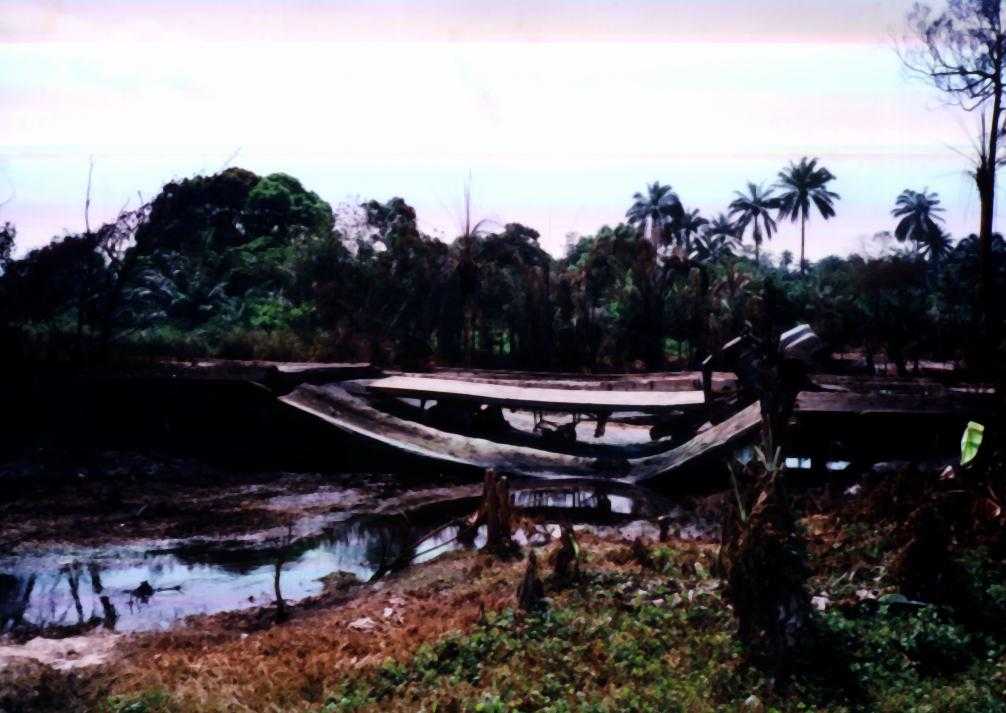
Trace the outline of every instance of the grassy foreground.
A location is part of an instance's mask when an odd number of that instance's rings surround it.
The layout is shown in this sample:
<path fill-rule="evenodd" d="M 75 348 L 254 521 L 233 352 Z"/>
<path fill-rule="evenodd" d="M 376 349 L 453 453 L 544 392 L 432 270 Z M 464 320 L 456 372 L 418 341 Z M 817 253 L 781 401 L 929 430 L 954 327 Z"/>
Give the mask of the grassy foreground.
<path fill-rule="evenodd" d="M 1006 638 L 1003 633 L 970 631 L 951 610 L 900 605 L 898 598 L 870 607 L 831 607 L 822 616 L 823 625 L 844 643 L 861 693 L 856 696 L 823 673 L 799 681 L 784 692 L 772 691 L 766 676 L 748 664 L 735 636 L 732 612 L 721 598 L 719 581 L 710 575 L 713 557 L 710 549 L 685 546 L 653 548 L 656 569 L 644 570 L 630 561 L 627 548 L 592 540 L 584 543 L 588 572 L 579 584 L 551 593 L 547 612 L 524 616 L 508 607 L 481 615 L 469 626 L 417 644 L 411 651 L 348 669 L 325 686 L 316 703 L 288 701 L 289 708 L 339 713 L 353 711 L 439 711 L 501 713 L 508 711 L 572 712 L 765 710 L 790 711 L 952 711 L 982 713 L 1006 712 Z M 233 709 L 209 695 L 201 701 L 177 697 L 166 687 L 105 699 L 104 710 L 120 713 Z M 267 711 L 275 701 L 243 701 Z"/>

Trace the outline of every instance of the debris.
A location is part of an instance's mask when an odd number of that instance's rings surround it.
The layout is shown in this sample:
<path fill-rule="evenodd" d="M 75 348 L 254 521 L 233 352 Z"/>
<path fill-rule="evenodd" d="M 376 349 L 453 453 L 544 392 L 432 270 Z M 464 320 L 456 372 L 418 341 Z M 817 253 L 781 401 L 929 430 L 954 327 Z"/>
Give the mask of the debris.
<path fill-rule="evenodd" d="M 155 591 L 148 581 L 144 580 L 135 589 L 130 592 L 131 596 L 138 599 L 142 602 L 146 602 L 154 595 Z"/>
<path fill-rule="evenodd" d="M 371 631 L 377 627 L 377 623 L 369 617 L 363 617 L 350 622 L 347 626 L 351 629 L 362 632 Z"/>
<path fill-rule="evenodd" d="M 571 422 L 564 424 L 560 424 L 550 420 L 543 419 L 535 425 L 535 431 L 541 434 L 544 441 L 551 444 L 571 444 L 576 442 L 577 438 L 576 434 L 575 423 Z"/>
<path fill-rule="evenodd" d="M 360 580 L 355 574 L 341 570 L 337 570 L 322 577 L 317 580 L 323 584 L 323 592 L 326 594 L 346 594 L 353 587 L 360 584 Z"/>
<path fill-rule="evenodd" d="M 610 412 L 599 412 L 596 416 L 596 423 L 594 435 L 594 438 L 600 438 L 604 436 L 606 426 L 610 416 Z"/>

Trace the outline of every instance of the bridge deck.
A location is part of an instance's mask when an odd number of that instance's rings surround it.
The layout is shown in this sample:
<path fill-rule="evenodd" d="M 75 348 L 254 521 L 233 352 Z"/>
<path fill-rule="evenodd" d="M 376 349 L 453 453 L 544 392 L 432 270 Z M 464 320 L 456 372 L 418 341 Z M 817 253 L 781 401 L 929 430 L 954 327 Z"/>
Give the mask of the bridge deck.
<path fill-rule="evenodd" d="M 640 391 L 527 387 L 500 383 L 483 383 L 450 379 L 406 376 L 393 376 L 369 382 L 368 389 L 373 392 L 389 396 L 436 400 L 464 401 L 481 404 L 494 404 L 509 408 L 520 408 L 544 411 L 566 411 L 587 413 L 623 411 L 639 411 L 655 413 L 703 407 L 705 400 L 703 391 Z"/>
<path fill-rule="evenodd" d="M 322 420 L 344 432 L 390 447 L 403 453 L 448 463 L 485 468 L 493 467 L 506 472 L 525 476 L 601 478 L 639 483 L 723 452 L 751 435 L 760 421 L 758 405 L 747 408 L 726 421 L 700 434 L 690 441 L 662 453 L 628 460 L 628 470 L 615 472 L 594 458 L 558 453 L 544 449 L 494 442 L 488 439 L 451 433 L 391 415 L 374 408 L 366 399 L 351 393 L 339 383 L 323 386 L 303 386 L 281 399 L 286 404 Z"/>
<path fill-rule="evenodd" d="M 576 389 L 613 391 L 678 391 L 701 390 L 703 385 L 703 376 L 701 371 L 584 374 L 479 370 L 465 370 L 438 368 L 433 374 L 438 378 L 458 380 L 474 383 L 500 384 L 536 388 Z M 729 372 L 712 372 L 713 390 L 717 392 L 736 390 L 736 376 Z M 427 374 L 402 372 L 387 375 L 431 377 Z"/>
<path fill-rule="evenodd" d="M 720 459 L 734 448 L 756 438 L 761 419 L 759 403 L 753 403 L 717 425 L 708 427 L 686 442 L 661 453 L 626 460 L 626 467 L 613 470 L 611 466 L 589 457 L 559 453 L 542 448 L 499 443 L 486 439 L 447 432 L 382 412 L 362 396 L 349 392 L 341 383 L 322 386 L 303 386 L 280 399 L 290 406 L 317 417 L 340 430 L 405 453 L 447 463 L 482 468 L 493 467 L 512 474 L 543 477 L 598 477 L 632 483 L 655 480 Z M 873 443 L 870 453 L 878 458 L 889 457 L 895 439 L 891 429 L 878 429 L 878 418 L 889 424 L 897 424 L 909 417 L 910 425 L 905 430 L 913 443 L 934 443 L 948 433 L 951 440 L 959 439 L 961 421 L 987 413 L 983 399 L 955 397 L 932 399 L 894 395 L 865 395 L 846 393 L 802 392 L 798 397 L 794 415 L 799 427 L 810 427 L 833 438 L 849 439 L 860 448 Z M 632 396 L 655 395 L 650 392 L 632 392 Z M 431 399 L 431 389 L 419 391 Z M 388 391 L 397 396 L 416 394 Z M 501 390 L 501 385 L 481 385 Z M 683 392 L 665 392 L 664 397 Z"/>
<path fill-rule="evenodd" d="M 866 416 L 925 417 L 964 415 L 979 417 L 986 415 L 996 404 L 991 394 L 944 391 L 936 394 L 914 393 L 885 393 L 817 392 L 805 391 L 798 394 L 795 406 L 800 415 L 817 417 Z"/>

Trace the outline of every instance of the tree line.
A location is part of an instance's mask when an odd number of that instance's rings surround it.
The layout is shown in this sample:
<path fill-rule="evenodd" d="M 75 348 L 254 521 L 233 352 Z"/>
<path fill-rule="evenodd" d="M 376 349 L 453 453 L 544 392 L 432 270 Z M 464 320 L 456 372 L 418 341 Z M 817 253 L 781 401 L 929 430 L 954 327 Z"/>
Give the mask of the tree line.
<path fill-rule="evenodd" d="M 936 7 L 917 2 L 908 13 L 906 41 L 900 50 L 904 64 L 980 119 L 971 171 L 981 204 L 978 232 L 955 241 L 943 230 L 939 197 L 927 189 L 903 191 L 894 201 L 889 234 L 899 246 L 882 257 L 830 257 L 811 264 L 804 254 L 809 222 L 836 216 L 835 176 L 816 159 L 805 157 L 782 170 L 773 184 L 751 182 L 712 220 L 687 207 L 671 187 L 656 181 L 634 196 L 624 222 L 575 241 L 558 260 L 541 249 L 535 229 L 514 222 L 494 231 L 471 219 L 469 203 L 460 236 L 449 244 L 420 232 L 414 209 L 401 198 L 333 208 L 289 175 L 259 176 L 238 168 L 169 183 L 154 200 L 97 229 L 64 236 L 14 260 L 15 225 L 0 225 L 0 346 L 11 359 L 100 361 L 124 355 L 355 359 L 401 364 L 441 363 L 552 369 L 596 369 L 693 365 L 724 340 L 744 330 L 766 280 L 776 283 L 784 299 L 780 320 L 810 322 L 835 349 L 861 349 L 869 360 L 883 353 L 902 370 L 921 357 L 969 360 L 984 369 L 1002 362 L 1004 241 L 992 228 L 1002 135 L 1005 130 L 1006 41 L 1000 0 L 951 0 Z M 800 224 L 800 261 L 787 251 L 774 265 L 761 254 L 782 220 Z"/>
<path fill-rule="evenodd" d="M 744 331 L 767 280 L 785 297 L 778 313 L 781 327 L 808 320 L 834 349 L 861 349 L 870 360 L 883 355 L 904 371 L 920 358 L 966 359 L 975 340 L 976 292 L 970 288 L 982 254 L 980 237 L 970 236 L 955 242 L 943 231 L 939 196 L 926 190 L 907 190 L 894 200 L 890 234 L 898 246 L 882 257 L 831 257 L 794 267 L 791 254 L 773 263 L 760 249 L 784 219 L 800 223 L 802 237 L 812 217 L 832 218 L 838 196 L 827 188 L 834 176 L 815 159 L 804 158 L 781 172 L 774 187 L 751 183 L 713 220 L 685 207 L 671 186 L 655 182 L 633 197 L 624 222 L 575 239 L 558 260 L 541 248 L 537 230 L 515 222 L 492 229 L 467 217 L 458 238 L 449 244 L 420 231 L 415 210 L 401 198 L 332 207 L 288 174 L 260 176 L 238 168 L 168 183 L 152 201 L 94 230 L 63 236 L 17 260 L 11 257 L 16 231 L 8 223 L 0 233 L 0 323 L 7 354 L 31 360 L 99 362 L 129 356 L 358 360 L 407 366 L 438 364 L 535 369 L 592 370 L 692 366 L 725 341 Z M 992 278 L 999 290 L 1006 279 L 1006 246 L 997 234 L 992 241 Z"/>

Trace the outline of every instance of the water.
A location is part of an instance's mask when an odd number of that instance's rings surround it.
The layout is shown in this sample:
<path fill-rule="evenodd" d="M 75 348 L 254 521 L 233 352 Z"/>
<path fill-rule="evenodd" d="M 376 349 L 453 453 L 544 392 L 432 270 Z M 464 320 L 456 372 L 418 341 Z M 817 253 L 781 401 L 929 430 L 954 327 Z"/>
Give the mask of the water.
<path fill-rule="evenodd" d="M 393 520 L 363 519 L 340 525 L 334 533 L 270 551 L 197 549 L 168 552 L 82 551 L 67 555 L 48 553 L 0 559 L 0 631 L 22 626 L 45 628 L 96 625 L 120 631 L 163 630 L 188 615 L 215 613 L 271 604 L 275 602 L 274 581 L 277 564 L 281 567 L 281 591 L 285 600 L 292 603 L 323 592 L 323 577 L 334 572 L 347 572 L 363 582 L 392 566 L 408 550 L 421 555 L 415 560 L 422 563 L 462 546 L 456 541 L 457 527 L 447 528 L 427 538 Z"/>
<path fill-rule="evenodd" d="M 525 490 L 514 493 L 513 498 L 515 506 L 527 509 L 551 509 L 594 510 L 601 514 L 605 513 L 630 516 L 645 516 L 648 510 L 646 501 L 626 495 L 617 494 L 589 488 L 556 488 L 547 490 Z"/>
<path fill-rule="evenodd" d="M 103 626 L 120 632 L 165 629 L 189 615 L 216 613 L 273 604 L 276 567 L 281 566 L 281 593 L 288 603 L 323 593 L 325 576 L 335 572 L 347 572 L 363 582 L 406 562 L 424 563 L 464 546 L 458 539 L 459 527 L 445 518 L 425 526 L 410 525 L 403 517 L 364 517 L 333 524 L 322 534 L 278 544 L 227 543 L 211 545 L 194 543 L 171 550 L 147 550 L 130 547 L 35 553 L 0 558 L 0 632 L 16 629 L 31 632 L 69 627 Z M 553 489 L 515 490 L 512 498 L 518 510 L 565 510 L 569 521 L 594 521 L 649 516 L 655 512 L 648 498 L 606 493 L 591 488 L 559 486 Z M 473 547 L 484 545 L 484 528 L 477 535 Z"/>
<path fill-rule="evenodd" d="M 786 457 L 784 466 L 788 469 L 794 469 L 807 470 L 811 469 L 813 463 L 811 458 L 803 457 Z M 852 463 L 846 460 L 832 460 L 825 462 L 825 469 L 833 472 L 846 470 Z"/>

